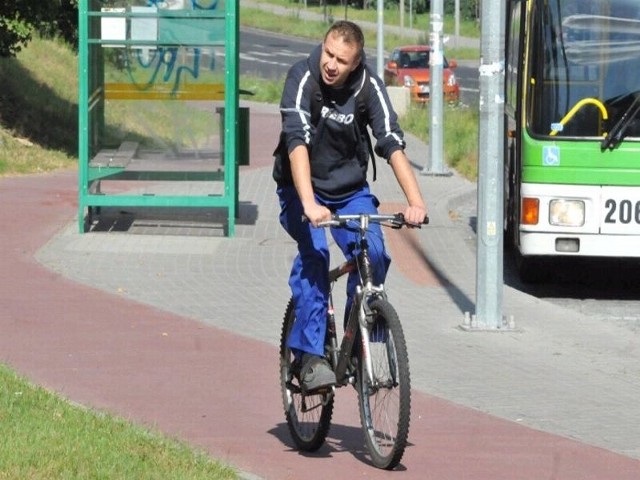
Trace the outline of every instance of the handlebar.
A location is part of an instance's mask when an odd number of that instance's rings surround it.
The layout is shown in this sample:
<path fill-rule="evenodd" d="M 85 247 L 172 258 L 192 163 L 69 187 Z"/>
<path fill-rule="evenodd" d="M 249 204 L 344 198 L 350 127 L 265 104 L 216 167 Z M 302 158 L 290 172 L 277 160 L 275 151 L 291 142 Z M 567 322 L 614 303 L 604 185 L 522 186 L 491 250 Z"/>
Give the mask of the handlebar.
<path fill-rule="evenodd" d="M 350 221 L 359 221 L 361 226 L 365 226 L 370 222 L 382 224 L 387 224 L 393 228 L 401 228 L 404 226 L 414 228 L 421 228 L 421 226 L 429 223 L 429 218 L 427 215 L 421 224 L 416 224 L 405 221 L 404 214 L 402 213 L 397 213 L 395 214 L 332 214 L 331 220 L 320 222 L 317 227 L 344 226 Z M 303 215 L 303 221 L 308 221 L 307 217 Z"/>

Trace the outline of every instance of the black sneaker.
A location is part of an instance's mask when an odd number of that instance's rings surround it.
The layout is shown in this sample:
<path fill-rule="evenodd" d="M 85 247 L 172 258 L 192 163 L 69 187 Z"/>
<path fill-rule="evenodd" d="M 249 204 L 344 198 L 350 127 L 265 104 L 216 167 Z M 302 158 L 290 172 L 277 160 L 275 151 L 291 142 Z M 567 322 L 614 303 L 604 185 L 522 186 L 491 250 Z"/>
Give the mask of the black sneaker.
<path fill-rule="evenodd" d="M 302 358 L 300 374 L 300 379 L 301 387 L 304 393 L 310 392 L 331 387 L 336 384 L 336 377 L 328 362 L 325 358 L 305 353 Z"/>

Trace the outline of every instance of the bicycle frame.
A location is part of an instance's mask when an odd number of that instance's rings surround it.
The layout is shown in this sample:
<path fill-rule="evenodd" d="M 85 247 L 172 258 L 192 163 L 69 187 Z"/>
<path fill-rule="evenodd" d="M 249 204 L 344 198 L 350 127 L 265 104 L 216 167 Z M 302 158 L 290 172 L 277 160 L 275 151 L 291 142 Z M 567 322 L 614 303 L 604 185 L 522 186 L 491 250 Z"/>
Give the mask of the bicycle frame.
<path fill-rule="evenodd" d="M 345 385 L 353 382 L 354 377 L 349 370 L 354 343 L 358 337 L 362 344 L 363 358 L 368 376 L 372 376 L 372 369 L 369 351 L 369 344 L 367 330 L 373 324 L 372 313 L 368 306 L 369 300 L 375 297 L 385 297 L 384 285 L 373 286 L 373 268 L 370 262 L 366 234 L 370 218 L 380 220 L 397 221 L 397 216 L 381 215 L 372 216 L 360 215 L 340 217 L 343 222 L 349 219 L 358 220 L 359 239 L 358 244 L 360 253 L 348 261 L 329 271 L 329 279 L 331 286 L 329 297 L 327 333 L 329 340 L 328 353 L 339 385 Z M 360 281 L 353 296 L 353 302 L 345 328 L 340 348 L 338 348 L 333 303 L 332 289 L 335 282 L 341 277 L 355 271 L 359 272 Z M 341 222 L 332 221 L 322 225 L 334 225 Z"/>

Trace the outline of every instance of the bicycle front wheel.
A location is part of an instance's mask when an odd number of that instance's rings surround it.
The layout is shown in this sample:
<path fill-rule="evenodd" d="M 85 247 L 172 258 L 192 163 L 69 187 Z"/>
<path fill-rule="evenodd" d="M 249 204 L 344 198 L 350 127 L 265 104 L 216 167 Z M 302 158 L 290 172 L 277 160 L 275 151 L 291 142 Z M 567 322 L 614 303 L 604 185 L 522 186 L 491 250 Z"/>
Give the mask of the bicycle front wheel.
<path fill-rule="evenodd" d="M 303 394 L 299 380 L 293 370 L 294 355 L 287 345 L 287 340 L 295 319 L 294 303 L 291 298 L 285 312 L 280 342 L 280 378 L 285 415 L 288 427 L 295 444 L 302 451 L 316 451 L 322 446 L 328 434 L 332 417 L 334 401 L 333 393 L 313 394 L 307 395 Z"/>
<path fill-rule="evenodd" d="M 376 299 L 370 305 L 374 318 L 373 324 L 369 333 L 370 373 L 367 366 L 368 362 L 365 356 L 364 342 L 360 347 L 357 385 L 361 423 L 365 436 L 365 441 L 374 465 L 379 468 L 391 470 L 400 462 L 407 443 L 410 419 L 410 378 L 407 349 L 403 331 L 396 311 L 387 300 Z"/>

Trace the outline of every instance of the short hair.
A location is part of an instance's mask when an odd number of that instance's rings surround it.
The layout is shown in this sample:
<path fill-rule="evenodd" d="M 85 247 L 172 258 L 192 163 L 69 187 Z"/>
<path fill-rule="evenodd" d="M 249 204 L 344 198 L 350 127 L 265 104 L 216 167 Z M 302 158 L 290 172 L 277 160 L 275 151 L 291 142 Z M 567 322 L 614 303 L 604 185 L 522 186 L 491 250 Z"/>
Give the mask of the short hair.
<path fill-rule="evenodd" d="M 341 37 L 344 42 L 348 44 L 355 44 L 360 52 L 364 49 L 365 42 L 363 33 L 360 27 L 353 22 L 346 20 L 339 20 L 331 25 L 324 37 L 325 42 L 329 34 L 336 34 Z"/>

